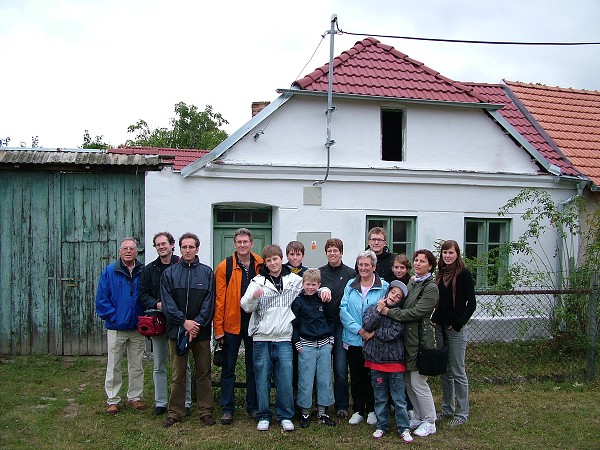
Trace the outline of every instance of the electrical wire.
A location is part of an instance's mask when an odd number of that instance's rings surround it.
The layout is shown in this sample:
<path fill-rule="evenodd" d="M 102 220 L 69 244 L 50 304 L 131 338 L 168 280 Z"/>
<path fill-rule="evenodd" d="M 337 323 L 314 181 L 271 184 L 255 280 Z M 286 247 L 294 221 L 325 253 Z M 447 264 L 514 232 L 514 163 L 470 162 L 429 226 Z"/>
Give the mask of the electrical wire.
<path fill-rule="evenodd" d="M 303 72 L 310 63 L 314 57 L 318 50 L 326 35 L 327 34 L 323 34 L 315 49 L 309 59 L 306 63 L 302 68 L 290 86 L 293 87 L 294 82 L 299 79 Z M 274 115 L 270 115 L 263 128 L 254 134 L 255 141 L 262 134 L 264 134 L 264 132 L 270 123 Z M 284 102 L 280 102 L 280 103 L 275 110 L 277 110 Z"/>
<path fill-rule="evenodd" d="M 595 45 L 600 45 L 600 42 L 530 42 L 508 41 L 496 41 L 474 40 L 448 39 L 415 37 L 405 36 L 387 35 L 347 32 L 340 29 L 338 24 L 338 30 L 340 34 L 344 34 L 356 36 L 376 37 L 381 38 L 401 39 L 421 41 L 425 41 L 451 43 L 480 44 L 497 45 L 513 45 L 536 46 L 572 46 Z"/>

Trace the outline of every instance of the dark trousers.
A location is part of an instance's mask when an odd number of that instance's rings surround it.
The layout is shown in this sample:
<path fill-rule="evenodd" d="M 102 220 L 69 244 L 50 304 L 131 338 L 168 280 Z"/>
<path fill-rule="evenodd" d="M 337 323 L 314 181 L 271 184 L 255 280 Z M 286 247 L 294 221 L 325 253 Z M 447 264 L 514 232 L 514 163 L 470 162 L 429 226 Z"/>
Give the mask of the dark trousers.
<path fill-rule="evenodd" d="M 371 381 L 371 373 L 370 369 L 364 366 L 364 360 L 362 351 L 362 347 L 354 346 L 349 346 L 347 352 L 347 357 L 350 375 L 350 385 L 353 402 L 353 411 L 358 413 L 364 416 L 367 413 L 374 411 L 374 393 Z"/>
<path fill-rule="evenodd" d="M 223 349 L 224 353 L 224 359 L 221 371 L 221 406 L 223 412 L 234 413 L 234 387 L 236 378 L 235 369 L 242 339 L 244 343 L 244 351 L 246 387 L 246 411 L 250 414 L 258 410 L 258 404 L 256 390 L 255 374 L 253 360 L 253 339 L 247 335 L 247 327 L 242 328 L 241 334 L 233 334 L 225 332 Z"/>

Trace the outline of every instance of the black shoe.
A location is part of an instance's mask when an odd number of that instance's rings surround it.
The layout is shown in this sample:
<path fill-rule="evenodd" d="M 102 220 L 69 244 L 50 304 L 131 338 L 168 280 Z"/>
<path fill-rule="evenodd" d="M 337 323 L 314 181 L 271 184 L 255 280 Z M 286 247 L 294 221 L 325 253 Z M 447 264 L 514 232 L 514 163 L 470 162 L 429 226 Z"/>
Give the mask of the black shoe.
<path fill-rule="evenodd" d="M 167 412 L 167 408 L 165 407 L 160 406 L 156 406 L 153 411 L 152 414 L 154 416 L 158 416 L 163 414 Z"/>
<path fill-rule="evenodd" d="M 203 424 L 207 426 L 213 426 L 217 423 L 216 422 L 213 416 L 209 414 L 202 416 L 201 419 L 200 419 Z"/>
<path fill-rule="evenodd" d="M 221 418 L 220 420 L 222 425 L 231 425 L 233 421 L 233 417 L 232 413 L 226 412 L 224 413 L 223 413 Z"/>
<path fill-rule="evenodd" d="M 185 416 L 188 417 L 190 416 L 190 407 L 186 407 L 185 410 Z"/>
<path fill-rule="evenodd" d="M 303 428 L 307 428 L 310 426 L 310 422 L 309 419 L 310 415 L 308 414 L 303 414 L 300 421 L 300 427 Z"/>
<path fill-rule="evenodd" d="M 327 414 L 323 414 L 318 417 L 318 422 L 321 424 L 329 426 L 336 426 L 336 422 L 330 418 Z"/>

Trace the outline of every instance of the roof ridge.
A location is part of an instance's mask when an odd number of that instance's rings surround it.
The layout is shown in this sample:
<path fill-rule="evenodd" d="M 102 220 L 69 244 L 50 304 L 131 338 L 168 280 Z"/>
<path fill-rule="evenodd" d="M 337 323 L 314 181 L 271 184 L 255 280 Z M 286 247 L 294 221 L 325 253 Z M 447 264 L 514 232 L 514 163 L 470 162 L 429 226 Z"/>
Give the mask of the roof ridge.
<path fill-rule="evenodd" d="M 600 90 L 590 90 L 568 87 L 568 88 L 557 86 L 552 86 L 546 85 L 542 83 L 529 83 L 517 81 L 502 80 L 508 85 L 520 86 L 525 87 L 529 87 L 537 89 L 542 89 L 554 91 L 580 93 L 596 95 L 600 95 Z"/>

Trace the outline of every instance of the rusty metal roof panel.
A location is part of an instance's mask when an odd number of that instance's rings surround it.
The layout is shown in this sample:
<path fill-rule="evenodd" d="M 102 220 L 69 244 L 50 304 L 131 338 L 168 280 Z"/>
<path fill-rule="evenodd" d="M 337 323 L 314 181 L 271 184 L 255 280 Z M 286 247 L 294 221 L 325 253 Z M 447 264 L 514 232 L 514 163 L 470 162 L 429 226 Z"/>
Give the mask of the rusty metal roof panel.
<path fill-rule="evenodd" d="M 64 167 L 65 168 L 80 168 L 93 169 L 114 167 L 129 170 L 135 169 L 154 170 L 159 170 L 167 163 L 158 155 L 126 154 L 117 154 L 100 151 L 72 150 L 26 149 L 0 149 L 0 166 L 5 168 L 35 167 L 39 169 Z"/>

